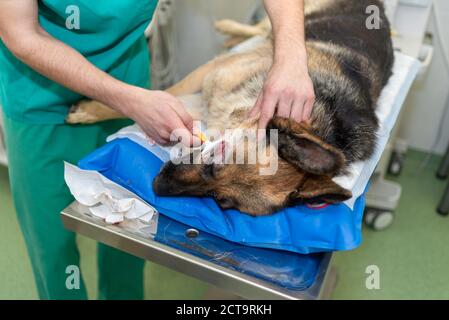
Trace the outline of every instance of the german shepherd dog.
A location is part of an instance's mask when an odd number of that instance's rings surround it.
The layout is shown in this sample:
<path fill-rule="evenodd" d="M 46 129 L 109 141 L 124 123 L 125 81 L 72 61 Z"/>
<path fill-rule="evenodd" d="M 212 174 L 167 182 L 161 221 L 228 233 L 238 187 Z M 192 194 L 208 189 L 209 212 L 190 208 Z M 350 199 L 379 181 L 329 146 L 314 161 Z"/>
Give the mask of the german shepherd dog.
<path fill-rule="evenodd" d="M 313 82 L 316 98 L 310 122 L 306 124 L 276 117 L 269 122 L 268 129 L 278 129 L 278 140 L 276 145 L 266 144 L 266 154 L 278 162 L 278 169 L 274 175 L 259 175 L 261 163 L 249 164 L 176 164 L 168 161 L 154 181 L 154 191 L 160 196 L 212 196 L 223 209 L 233 208 L 254 216 L 271 214 L 286 207 L 308 203 L 338 203 L 351 198 L 351 192 L 334 183 L 332 178 L 343 173 L 350 163 L 369 159 L 375 149 L 378 120 L 375 113 L 378 97 L 391 76 L 394 57 L 390 33 L 390 26 L 385 14 L 382 2 L 377 0 L 305 0 L 305 26 L 309 73 Z M 207 123 L 207 127 L 220 130 L 240 128 L 257 128 L 258 117 L 248 119 L 247 114 L 255 104 L 273 61 L 273 47 L 270 23 L 266 20 L 255 26 L 242 25 L 232 21 L 227 20 L 217 22 L 216 27 L 222 32 L 231 36 L 227 44 L 235 44 L 255 35 L 265 36 L 264 41 L 249 51 L 225 54 L 200 67 L 167 91 L 179 97 L 202 91 L 202 99 L 197 106 L 189 110 L 193 118 Z M 70 123 L 85 123 L 120 117 L 120 115 L 95 101 L 85 101 L 74 107 L 66 120 Z M 380 9 L 379 28 L 367 29 L 367 7 L 374 5 Z M 251 143 L 259 143 L 257 139 L 246 143 L 248 148 Z"/>

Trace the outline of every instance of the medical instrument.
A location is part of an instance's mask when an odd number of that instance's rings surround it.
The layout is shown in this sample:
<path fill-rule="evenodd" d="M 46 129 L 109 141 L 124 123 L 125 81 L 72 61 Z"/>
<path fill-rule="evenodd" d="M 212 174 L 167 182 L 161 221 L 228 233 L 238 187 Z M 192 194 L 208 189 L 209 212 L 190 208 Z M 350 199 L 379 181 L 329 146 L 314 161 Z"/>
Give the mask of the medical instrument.
<path fill-rule="evenodd" d="M 208 142 L 206 141 L 208 140 L 206 136 L 203 132 L 199 132 L 197 135 L 197 136 L 200 140 L 202 143 Z"/>

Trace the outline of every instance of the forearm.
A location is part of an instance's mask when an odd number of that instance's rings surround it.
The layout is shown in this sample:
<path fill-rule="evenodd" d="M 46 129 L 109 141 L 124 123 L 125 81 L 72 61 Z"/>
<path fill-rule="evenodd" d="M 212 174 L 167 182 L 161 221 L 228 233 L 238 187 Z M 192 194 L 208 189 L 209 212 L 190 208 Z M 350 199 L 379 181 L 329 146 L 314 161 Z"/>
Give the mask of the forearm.
<path fill-rule="evenodd" d="M 168 143 L 176 131 L 175 137 L 190 145 L 197 140 L 192 135 L 193 121 L 178 99 L 163 91 L 152 91 L 129 85 L 114 78 L 93 65 L 77 51 L 45 32 L 39 24 L 37 0 L 0 0 L 0 38 L 12 53 L 20 60 L 49 79 L 85 96 L 98 101 L 114 109 L 120 113 L 136 121 L 150 138 L 161 144 Z"/>
<path fill-rule="evenodd" d="M 1 37 L 5 44 L 17 58 L 44 76 L 74 91 L 92 99 L 99 101 L 113 108 L 117 111 L 126 115 L 130 116 L 133 97 L 139 93 L 139 89 L 119 81 L 96 67 L 85 58 L 77 51 L 47 34 L 44 30 L 40 29 L 30 33 L 22 34 L 20 38 L 4 36 Z"/>
<path fill-rule="evenodd" d="M 307 56 L 305 44 L 304 15 L 304 0 L 264 0 L 265 7 L 271 22 L 273 30 L 275 55 L 274 55 L 275 63 L 280 63 L 287 62 L 292 59 L 298 59 L 305 64 L 307 63 Z"/>
<path fill-rule="evenodd" d="M 293 119 L 298 122 L 309 121 L 315 98 L 312 81 L 309 75 L 307 60 L 307 52 L 305 42 L 304 9 L 304 0 L 263 0 L 272 25 L 274 40 L 274 58 L 273 65 L 267 78 L 263 90 L 249 116 L 260 115 L 258 127 L 264 129 L 275 114 L 280 117 Z"/>

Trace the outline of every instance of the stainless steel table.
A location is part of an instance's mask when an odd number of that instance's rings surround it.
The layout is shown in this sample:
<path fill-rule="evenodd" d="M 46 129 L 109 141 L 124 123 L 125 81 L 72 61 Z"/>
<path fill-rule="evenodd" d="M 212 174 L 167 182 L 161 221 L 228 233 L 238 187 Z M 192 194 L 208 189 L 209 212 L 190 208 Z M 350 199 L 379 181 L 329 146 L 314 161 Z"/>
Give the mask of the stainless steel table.
<path fill-rule="evenodd" d="M 66 228 L 70 230 L 126 252 L 204 281 L 224 291 L 229 292 L 246 299 L 328 299 L 335 284 L 335 271 L 330 266 L 332 254 L 324 254 L 319 264 L 319 269 L 314 284 L 306 290 L 300 291 L 290 290 L 246 274 L 227 268 L 215 263 L 213 259 L 207 260 L 162 243 L 117 225 L 109 225 L 99 219 L 89 215 L 87 209 L 75 201 L 61 213 L 62 220 Z"/>

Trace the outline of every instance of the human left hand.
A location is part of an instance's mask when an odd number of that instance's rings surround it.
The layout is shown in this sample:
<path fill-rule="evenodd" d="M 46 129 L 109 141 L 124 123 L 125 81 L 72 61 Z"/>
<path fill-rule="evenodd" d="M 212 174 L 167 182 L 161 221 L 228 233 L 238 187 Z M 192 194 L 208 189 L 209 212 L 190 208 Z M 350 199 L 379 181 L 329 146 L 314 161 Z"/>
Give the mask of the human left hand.
<path fill-rule="evenodd" d="M 309 121 L 315 99 L 314 89 L 312 81 L 309 75 L 306 63 L 296 58 L 283 62 L 274 63 L 272 68 L 269 73 L 262 90 L 255 105 L 248 115 L 254 117 L 260 114 L 259 125 L 259 129 L 265 129 L 268 123 L 275 115 L 285 118 L 291 118 L 298 122 Z M 299 60 L 299 62 L 290 62 Z"/>

